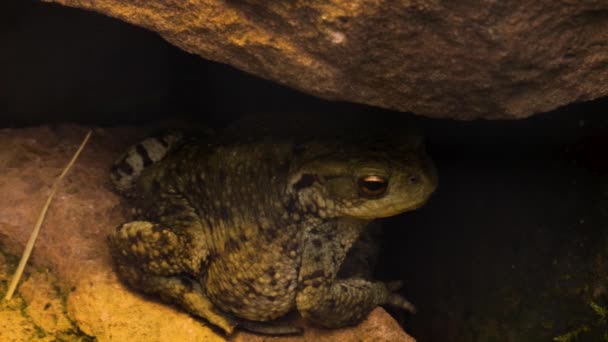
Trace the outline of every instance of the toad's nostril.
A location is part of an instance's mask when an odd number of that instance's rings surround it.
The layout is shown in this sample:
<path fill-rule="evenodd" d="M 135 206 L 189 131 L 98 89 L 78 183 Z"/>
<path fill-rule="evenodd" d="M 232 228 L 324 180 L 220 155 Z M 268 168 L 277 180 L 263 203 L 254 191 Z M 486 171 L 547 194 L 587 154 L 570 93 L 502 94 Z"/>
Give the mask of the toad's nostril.
<path fill-rule="evenodd" d="M 411 184 L 416 184 L 420 182 L 420 177 L 416 175 L 412 175 L 410 176 L 409 176 L 408 180 L 410 183 Z"/>

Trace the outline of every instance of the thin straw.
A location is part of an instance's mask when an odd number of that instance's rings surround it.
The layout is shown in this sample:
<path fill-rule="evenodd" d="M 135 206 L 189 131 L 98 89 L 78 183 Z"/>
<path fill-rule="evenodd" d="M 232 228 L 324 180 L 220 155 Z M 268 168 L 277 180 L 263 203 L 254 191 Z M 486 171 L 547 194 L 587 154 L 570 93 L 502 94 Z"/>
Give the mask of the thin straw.
<path fill-rule="evenodd" d="M 78 157 L 91 136 L 92 132 L 90 129 L 80 146 L 68 164 L 53 184 L 51 192 L 40 214 L 28 241 L 17 268 L 12 278 L 7 292 L 4 298 L 5 302 L 11 299 L 24 270 L 24 269 L 29 258 L 43 222 L 51 202 L 57 190 L 59 183 L 72 167 Z"/>

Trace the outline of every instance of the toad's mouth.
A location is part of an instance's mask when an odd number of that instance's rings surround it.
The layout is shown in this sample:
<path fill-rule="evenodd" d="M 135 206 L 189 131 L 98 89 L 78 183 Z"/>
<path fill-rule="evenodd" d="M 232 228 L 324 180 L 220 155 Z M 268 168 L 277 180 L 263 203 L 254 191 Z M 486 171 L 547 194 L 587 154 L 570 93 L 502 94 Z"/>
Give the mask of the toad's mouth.
<path fill-rule="evenodd" d="M 369 209 L 365 211 L 367 213 L 362 213 L 360 214 L 356 213 L 352 213 L 348 216 L 359 219 L 368 220 L 391 217 L 397 215 L 407 212 L 416 210 L 426 204 L 427 200 L 419 202 L 407 207 L 399 206 L 388 206 L 378 207 L 377 210 Z"/>
<path fill-rule="evenodd" d="M 383 201 L 371 201 L 364 206 L 359 208 L 352 208 L 344 215 L 349 217 L 358 219 L 371 220 L 379 218 L 385 218 L 416 210 L 425 205 L 431 197 L 436 188 L 436 183 L 428 183 L 434 185 L 422 188 L 418 192 L 410 196 L 408 196 L 410 200 L 404 200 L 403 202 L 387 203 Z M 416 198 L 418 200 L 412 200 L 412 198 Z"/>

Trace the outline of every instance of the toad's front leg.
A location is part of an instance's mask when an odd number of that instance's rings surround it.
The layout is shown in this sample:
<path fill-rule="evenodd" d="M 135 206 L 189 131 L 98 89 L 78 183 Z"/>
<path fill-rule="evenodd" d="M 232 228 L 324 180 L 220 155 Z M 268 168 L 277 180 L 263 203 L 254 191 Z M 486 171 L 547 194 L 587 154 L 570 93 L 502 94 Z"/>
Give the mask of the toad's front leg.
<path fill-rule="evenodd" d="M 304 318 L 318 325 L 330 328 L 336 328 L 356 324 L 362 321 L 376 306 L 386 304 L 399 307 L 409 311 L 413 311 L 413 306 L 404 298 L 392 292 L 397 289 L 388 284 L 358 278 L 336 279 L 336 275 L 345 257 L 346 253 L 366 226 L 368 222 L 353 220 L 339 220 L 328 222 L 318 227 L 312 228 L 306 238 L 299 277 L 299 288 L 296 300 L 298 310 Z"/>

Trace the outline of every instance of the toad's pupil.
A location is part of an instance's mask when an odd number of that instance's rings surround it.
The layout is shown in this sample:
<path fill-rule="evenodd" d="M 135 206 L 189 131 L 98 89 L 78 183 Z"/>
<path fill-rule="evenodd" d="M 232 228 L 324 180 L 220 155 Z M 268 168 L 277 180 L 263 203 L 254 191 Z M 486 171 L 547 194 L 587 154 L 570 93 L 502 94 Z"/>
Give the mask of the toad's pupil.
<path fill-rule="evenodd" d="M 383 194 L 387 187 L 387 181 L 380 177 L 376 176 L 368 176 L 360 179 L 359 184 L 361 191 L 364 195 L 371 195 L 375 196 Z"/>
<path fill-rule="evenodd" d="M 364 184 L 364 186 L 368 189 L 372 191 L 377 191 L 383 189 L 386 185 L 386 183 L 381 181 L 365 181 Z"/>

